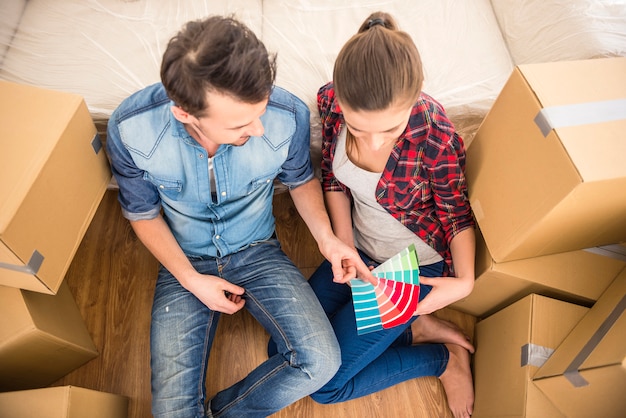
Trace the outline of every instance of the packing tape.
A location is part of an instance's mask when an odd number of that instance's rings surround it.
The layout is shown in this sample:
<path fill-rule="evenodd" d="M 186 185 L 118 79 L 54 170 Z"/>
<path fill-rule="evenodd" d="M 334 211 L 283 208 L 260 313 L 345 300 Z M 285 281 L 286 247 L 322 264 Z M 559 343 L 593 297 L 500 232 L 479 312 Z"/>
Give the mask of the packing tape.
<path fill-rule="evenodd" d="M 94 136 L 94 137 L 91 142 L 91 144 L 96 154 L 100 153 L 99 152 L 102 148 L 102 142 L 100 137 L 98 133 L 97 132 Z"/>
<path fill-rule="evenodd" d="M 586 359 L 593 351 L 612 326 L 619 318 L 626 308 L 626 295 L 624 295 L 619 303 L 615 307 L 585 345 L 584 346 L 565 370 L 564 375 L 574 387 L 588 386 L 588 383 L 579 372 L 580 367 Z"/>
<path fill-rule="evenodd" d="M 534 344 L 529 343 L 522 346 L 521 351 L 521 366 L 531 365 L 534 366 L 541 367 L 547 360 L 554 351 L 554 349 Z"/>
<path fill-rule="evenodd" d="M 537 115 L 534 120 L 537 125 L 545 138 L 553 129 L 564 127 L 584 125 L 626 119 L 626 99 L 612 100 L 548 107 L 542 109 Z"/>
<path fill-rule="evenodd" d="M 5 263 L 0 262 L 0 269 L 5 269 L 24 273 L 33 275 L 37 274 L 44 260 L 43 255 L 36 250 L 35 250 L 31 256 L 29 261 L 24 265 L 16 265 Z"/>
<path fill-rule="evenodd" d="M 584 249 L 584 251 L 609 257 L 621 261 L 626 262 L 626 246 L 618 244 L 612 244 L 614 245 L 609 245 L 590 248 Z"/>

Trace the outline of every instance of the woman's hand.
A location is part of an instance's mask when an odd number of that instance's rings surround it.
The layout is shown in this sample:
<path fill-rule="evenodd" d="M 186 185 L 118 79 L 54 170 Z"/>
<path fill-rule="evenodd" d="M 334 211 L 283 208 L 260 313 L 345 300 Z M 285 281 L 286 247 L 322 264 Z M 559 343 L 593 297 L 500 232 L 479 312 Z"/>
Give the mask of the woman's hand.
<path fill-rule="evenodd" d="M 447 306 L 469 295 L 472 291 L 474 282 L 473 277 L 464 278 L 454 277 L 420 277 L 420 283 L 432 286 L 432 290 L 423 300 L 419 302 L 415 315 L 423 315 L 431 313 Z"/>

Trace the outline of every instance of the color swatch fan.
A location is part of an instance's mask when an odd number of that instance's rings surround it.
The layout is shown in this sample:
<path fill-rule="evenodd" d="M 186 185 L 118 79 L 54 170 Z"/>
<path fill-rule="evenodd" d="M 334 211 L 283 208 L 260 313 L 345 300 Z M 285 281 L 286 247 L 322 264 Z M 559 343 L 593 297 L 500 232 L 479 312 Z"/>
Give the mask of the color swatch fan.
<path fill-rule="evenodd" d="M 410 246 L 372 270 L 372 274 L 379 279 L 376 286 L 358 279 L 351 280 L 352 296 L 356 319 L 357 331 L 359 335 L 404 324 L 410 320 L 416 310 L 419 299 L 419 266 L 414 244 Z"/>

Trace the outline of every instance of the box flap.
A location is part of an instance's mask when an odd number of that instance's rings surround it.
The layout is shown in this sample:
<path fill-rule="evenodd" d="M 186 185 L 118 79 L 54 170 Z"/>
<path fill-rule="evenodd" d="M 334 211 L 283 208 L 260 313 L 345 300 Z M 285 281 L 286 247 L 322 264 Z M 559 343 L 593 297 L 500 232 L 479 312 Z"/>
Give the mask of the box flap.
<path fill-rule="evenodd" d="M 606 290 L 591 309 L 582 319 L 543 366 L 537 372 L 534 379 L 538 379 L 565 374 L 574 386 L 584 386 L 585 384 L 578 371 L 585 369 L 615 364 L 625 364 L 626 354 L 626 315 L 624 311 L 626 304 L 626 268 Z"/>
<path fill-rule="evenodd" d="M 623 164 L 623 157 L 626 153 L 626 141 L 622 141 L 626 126 L 626 57 L 616 57 L 577 61 L 567 61 L 544 64 L 528 64 L 518 66 L 542 106 L 536 121 L 549 141 L 561 141 L 584 182 L 621 178 L 626 177 L 626 164 Z"/>

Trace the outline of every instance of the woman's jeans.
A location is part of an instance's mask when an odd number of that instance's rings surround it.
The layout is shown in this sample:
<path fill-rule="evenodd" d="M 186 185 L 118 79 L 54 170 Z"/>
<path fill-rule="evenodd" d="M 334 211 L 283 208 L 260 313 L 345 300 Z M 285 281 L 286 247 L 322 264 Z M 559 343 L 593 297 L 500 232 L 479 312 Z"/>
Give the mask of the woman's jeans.
<path fill-rule="evenodd" d="M 324 262 L 309 279 L 310 284 L 330 319 L 341 348 L 341 367 L 335 376 L 326 384 L 311 396 L 316 401 L 322 403 L 333 403 L 346 401 L 373 393 L 407 380 L 425 376 L 440 376 L 446 368 L 449 355 L 447 348 L 442 344 L 427 344 L 411 345 L 412 335 L 410 331 L 410 324 L 417 316 L 405 325 L 361 335 L 357 334 L 356 320 L 352 303 L 350 286 L 333 283 L 330 263 Z M 444 261 L 428 266 L 420 266 L 420 275 L 428 277 L 441 277 Z M 420 285 L 420 301 L 430 292 L 432 286 Z M 361 253 L 364 262 L 375 267 L 376 263 Z"/>
<path fill-rule="evenodd" d="M 205 383 L 208 359 L 218 322 L 219 313 L 209 309 L 192 294 L 185 290 L 167 270 L 161 268 L 157 282 L 153 304 L 151 334 L 151 354 L 153 413 L 155 417 L 266 417 L 317 390 L 332 378 L 340 366 L 340 355 L 337 340 L 327 317 L 307 281 L 282 251 L 277 240 L 273 239 L 253 245 L 235 254 L 222 258 L 191 258 L 192 265 L 201 273 L 219 276 L 245 289 L 245 307 L 263 326 L 277 344 L 278 352 L 260 365 L 241 381 L 215 395 L 209 402 L 205 402 Z"/>

